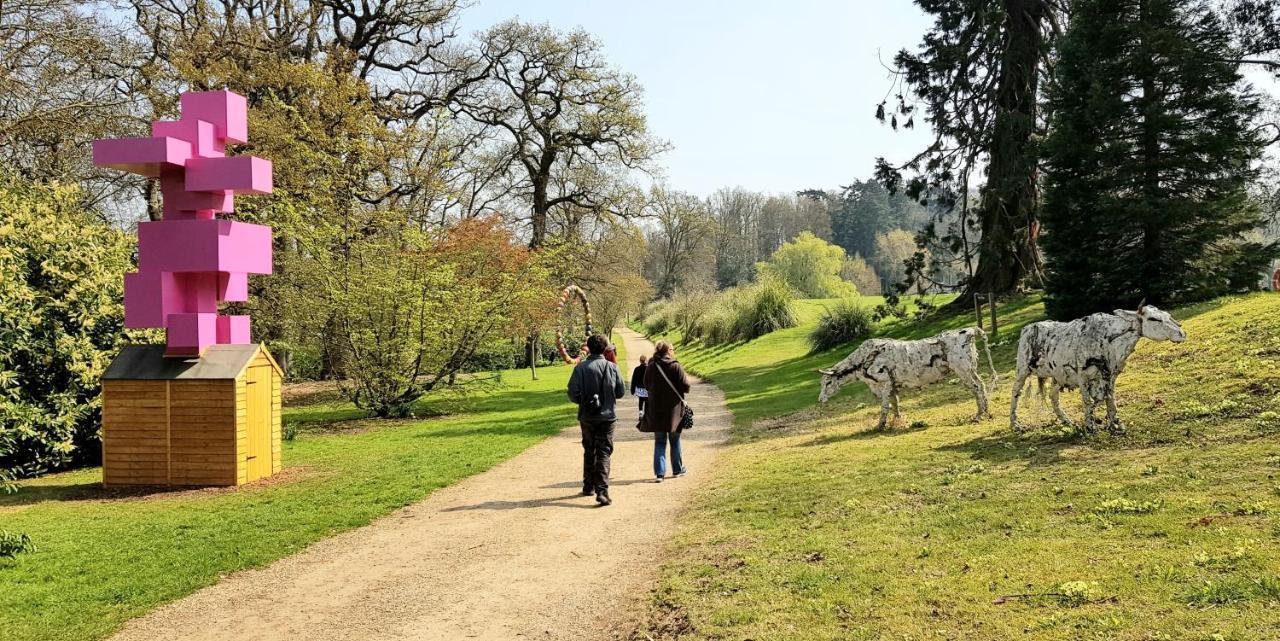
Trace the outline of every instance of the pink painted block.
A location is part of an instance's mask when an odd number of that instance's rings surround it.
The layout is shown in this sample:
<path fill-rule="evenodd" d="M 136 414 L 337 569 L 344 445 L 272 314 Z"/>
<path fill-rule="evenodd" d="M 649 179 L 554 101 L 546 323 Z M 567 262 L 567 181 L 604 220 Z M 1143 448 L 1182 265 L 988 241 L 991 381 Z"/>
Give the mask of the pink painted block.
<path fill-rule="evenodd" d="M 165 356 L 200 356 L 208 346 L 216 343 L 217 331 L 217 313 L 182 313 L 169 315 L 166 325 L 168 342 Z"/>
<path fill-rule="evenodd" d="M 225 147 L 223 141 L 218 137 L 215 125 L 203 120 L 185 118 L 177 121 L 154 121 L 152 127 L 152 137 L 170 137 L 185 141 L 192 145 L 193 157 L 225 157 Z"/>
<path fill-rule="evenodd" d="M 130 327 L 164 327 L 168 333 L 167 356 L 197 357 L 212 343 L 249 343 L 250 321 L 249 316 L 217 316 L 219 301 L 241 302 L 248 300 L 248 274 L 272 272 L 272 247 L 270 227 L 217 219 L 216 213 L 233 211 L 235 194 L 264 194 L 273 191 L 271 162 L 250 156 L 225 158 L 225 143 L 247 143 L 247 103 L 245 98 L 225 90 L 182 94 L 180 120 L 153 122 L 151 138 L 94 141 L 94 163 L 160 179 L 165 220 L 138 224 L 139 271 L 125 276 L 126 325 Z"/>
<path fill-rule="evenodd" d="M 242 272 L 226 273 L 218 273 L 218 298 L 220 301 L 233 302 L 244 302 L 248 301 L 248 281 L 247 274 Z"/>
<path fill-rule="evenodd" d="M 192 156 L 193 152 L 191 143 L 171 137 L 94 140 L 93 144 L 93 157 L 95 165 L 121 170 L 150 177 L 157 177 L 165 167 L 182 168 Z"/>
<path fill-rule="evenodd" d="M 124 287 L 125 313 L 125 326 L 129 328 L 163 328 L 168 314 L 179 311 L 178 304 L 182 296 L 173 274 L 162 272 L 134 272 L 125 274 Z"/>
<path fill-rule="evenodd" d="M 188 191 L 205 192 L 225 190 L 243 194 L 269 194 L 272 190 L 272 164 L 267 160 L 251 156 L 237 156 L 224 158 L 193 158 L 187 161 L 185 187 Z"/>
<path fill-rule="evenodd" d="M 272 273 L 272 256 L 271 227 L 228 220 L 166 220 L 139 223 L 139 271 L 200 272 L 235 272 L 265 274 Z"/>
<path fill-rule="evenodd" d="M 165 217 L 181 218 L 213 218 L 215 212 L 231 212 L 234 208 L 234 194 L 229 191 L 187 191 L 183 185 L 183 180 L 180 176 L 175 183 L 166 177 L 161 178 L 161 188 Z M 195 212 L 206 212 L 198 217 Z"/>
<path fill-rule="evenodd" d="M 217 325 L 216 340 L 217 344 L 250 344 L 250 317 L 246 315 L 217 316 Z"/>
<path fill-rule="evenodd" d="M 227 142 L 236 143 L 244 143 L 248 141 L 247 124 L 247 102 L 244 97 L 225 90 L 183 93 L 180 100 L 183 117 L 207 121 L 215 126 L 218 137 Z"/>

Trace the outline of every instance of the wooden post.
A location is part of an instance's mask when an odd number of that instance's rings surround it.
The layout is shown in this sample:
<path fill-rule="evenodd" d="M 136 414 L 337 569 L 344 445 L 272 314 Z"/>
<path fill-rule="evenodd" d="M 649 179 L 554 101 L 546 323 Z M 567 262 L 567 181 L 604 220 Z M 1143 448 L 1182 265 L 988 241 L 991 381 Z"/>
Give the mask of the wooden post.
<path fill-rule="evenodd" d="M 973 299 L 976 321 L 977 319 L 977 325 L 979 329 L 983 329 L 984 322 L 983 321 L 982 307 L 980 294 L 975 294 Z"/>
<path fill-rule="evenodd" d="M 998 336 L 997 311 L 996 298 L 993 293 L 988 293 L 988 299 L 990 307 L 991 321 L 991 336 L 994 340 Z"/>
<path fill-rule="evenodd" d="M 538 380 L 536 366 L 536 362 L 538 355 L 538 337 L 537 333 L 532 333 L 527 339 L 527 351 L 532 380 Z"/>

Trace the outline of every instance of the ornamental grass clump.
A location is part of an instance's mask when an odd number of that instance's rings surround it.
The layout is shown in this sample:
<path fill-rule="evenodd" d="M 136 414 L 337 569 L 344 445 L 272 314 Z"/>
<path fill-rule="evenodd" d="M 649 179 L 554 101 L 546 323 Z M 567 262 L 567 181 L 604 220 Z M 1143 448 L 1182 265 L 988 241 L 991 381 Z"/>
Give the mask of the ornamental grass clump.
<path fill-rule="evenodd" d="M 823 352 L 857 340 L 865 339 L 872 334 L 875 323 L 872 311 L 853 300 L 846 299 L 838 302 L 833 306 L 825 309 L 808 337 L 811 353 Z"/>

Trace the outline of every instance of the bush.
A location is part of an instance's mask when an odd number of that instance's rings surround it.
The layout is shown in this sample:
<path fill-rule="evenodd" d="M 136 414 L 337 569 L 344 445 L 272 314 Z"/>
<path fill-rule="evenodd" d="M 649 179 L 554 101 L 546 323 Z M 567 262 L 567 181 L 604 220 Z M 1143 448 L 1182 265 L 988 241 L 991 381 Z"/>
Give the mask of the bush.
<path fill-rule="evenodd" d="M 123 274 L 132 268 L 132 239 L 85 212 L 76 188 L 27 184 L 0 172 L 0 311 L 0 437 L 0 469 L 13 476 L 31 476 L 95 459 L 100 445 L 100 376 L 124 338 L 122 297 Z"/>
<path fill-rule="evenodd" d="M 852 300 L 841 300 L 832 307 L 825 309 L 808 338 L 811 349 L 814 353 L 826 351 L 853 341 L 866 338 L 871 335 L 875 324 L 874 315 L 872 311 Z"/>
<path fill-rule="evenodd" d="M 0 558 L 7 558 L 11 559 L 22 553 L 31 553 L 38 550 L 26 533 L 11 533 L 0 529 Z"/>
<path fill-rule="evenodd" d="M 792 297 L 790 289 L 782 280 L 767 278 L 761 282 L 747 286 L 725 290 L 710 303 L 709 308 L 686 335 L 692 338 L 698 338 L 711 345 L 751 340 L 777 330 L 795 326 L 798 322 L 791 307 Z"/>

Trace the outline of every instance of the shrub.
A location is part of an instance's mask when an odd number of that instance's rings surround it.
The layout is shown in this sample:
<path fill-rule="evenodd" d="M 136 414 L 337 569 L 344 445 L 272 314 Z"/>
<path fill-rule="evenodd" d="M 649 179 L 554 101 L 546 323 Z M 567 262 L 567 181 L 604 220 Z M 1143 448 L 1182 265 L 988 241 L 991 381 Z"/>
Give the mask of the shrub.
<path fill-rule="evenodd" d="M 779 279 L 767 278 L 762 281 L 752 285 L 725 290 L 711 301 L 707 310 L 701 314 L 686 335 L 692 338 L 698 338 L 711 345 L 751 340 L 777 330 L 795 326 L 798 322 L 791 307 L 792 297 L 790 288 Z"/>
<path fill-rule="evenodd" d="M 808 338 L 812 352 L 822 352 L 870 336 L 874 328 L 875 322 L 872 311 L 852 300 L 841 300 L 833 306 L 825 309 Z"/>
<path fill-rule="evenodd" d="M 22 553 L 31 553 L 38 550 L 26 533 L 11 533 L 0 529 L 0 558 L 7 558 L 11 559 Z"/>
<path fill-rule="evenodd" d="M 0 171 L 0 288 L 0 418 L 0 469 L 15 477 L 36 475 L 97 458 L 100 420 L 99 377 L 125 337 L 122 300 L 123 274 L 132 267 L 133 242 L 125 235 L 85 212 L 76 188 L 27 184 Z"/>

